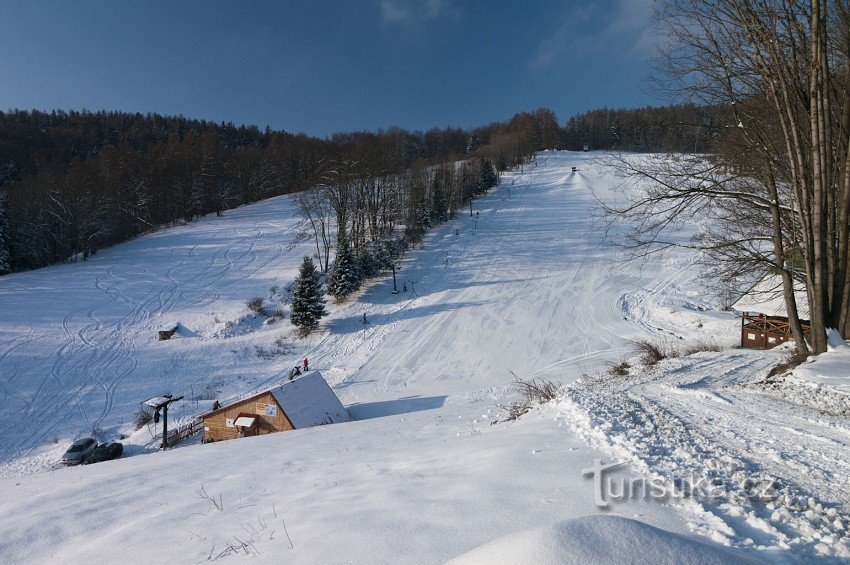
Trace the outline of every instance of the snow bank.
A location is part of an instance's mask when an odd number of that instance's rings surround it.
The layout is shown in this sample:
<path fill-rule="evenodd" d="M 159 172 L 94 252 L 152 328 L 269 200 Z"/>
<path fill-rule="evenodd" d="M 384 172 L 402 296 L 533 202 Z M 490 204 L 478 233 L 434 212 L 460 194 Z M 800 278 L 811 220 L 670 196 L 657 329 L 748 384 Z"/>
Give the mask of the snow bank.
<path fill-rule="evenodd" d="M 828 351 L 814 358 L 809 362 L 794 369 L 792 380 L 809 382 L 817 386 L 825 386 L 850 396 L 850 344 L 843 340 L 837 332 L 831 329 L 828 333 Z M 829 394 L 829 390 L 824 390 L 823 395 Z"/>
<path fill-rule="evenodd" d="M 740 552 L 718 545 L 706 543 L 651 526 L 636 520 L 610 515 L 595 515 L 563 521 L 550 526 L 519 532 L 505 536 L 468 552 L 450 561 L 452 565 L 497 564 L 521 564 L 552 565 L 568 563 L 628 563 L 637 561 L 656 564 L 689 564 L 757 563 L 761 561 Z"/>

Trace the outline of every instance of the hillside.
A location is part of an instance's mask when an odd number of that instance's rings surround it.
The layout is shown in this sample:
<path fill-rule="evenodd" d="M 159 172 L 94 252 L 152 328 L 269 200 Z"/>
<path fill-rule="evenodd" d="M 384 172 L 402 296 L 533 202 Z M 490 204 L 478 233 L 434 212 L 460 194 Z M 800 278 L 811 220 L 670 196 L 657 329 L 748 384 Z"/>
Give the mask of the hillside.
<path fill-rule="evenodd" d="M 739 321 L 702 292 L 694 256 L 672 250 L 637 263 L 624 263 L 620 250 L 603 244 L 596 199 L 621 198 L 620 179 L 597 153 L 542 152 L 524 171 L 505 174 L 499 187 L 473 203 L 475 215 L 462 214 L 429 234 L 419 248 L 408 252 L 398 270 L 399 294 L 392 294 L 392 277 L 380 279 L 343 304 L 331 304 L 321 332 L 298 341 L 288 321 L 265 324 L 245 307 L 246 300 L 261 296 L 275 308 L 311 244 L 295 237 L 302 228 L 288 197 L 279 197 L 155 233 L 101 252 L 89 261 L 0 277 L 0 376 L 6 409 L 0 415 L 1 482 L 0 551 L 11 561 L 123 559 L 191 562 L 251 554 L 269 562 L 446 561 L 508 534 L 595 514 L 594 484 L 582 475 L 598 461 L 631 461 L 617 476 L 655 475 L 673 479 L 681 468 L 727 481 L 778 476 L 787 505 L 735 499 L 736 504 L 641 500 L 619 501 L 606 515 L 622 516 L 762 557 L 848 556 L 848 424 L 840 409 L 825 413 L 817 395 L 788 394 L 790 384 L 768 392 L 753 386 L 785 353 L 704 352 L 633 371 L 628 378 L 601 377 L 612 365 L 634 355 L 632 339 L 651 339 L 679 346 L 709 340 L 725 348 L 737 343 Z M 270 387 L 305 355 L 324 374 L 356 421 L 210 445 L 188 445 L 152 454 L 148 427 L 130 436 L 125 458 L 92 466 L 53 470 L 53 462 L 73 437 L 97 430 L 106 437 L 132 433 L 132 417 L 142 399 L 168 392 L 187 396 L 173 411 L 181 419 L 206 410 L 215 398 L 225 399 Z M 566 386 L 566 395 L 511 422 L 499 422 L 514 399 L 513 376 L 552 380 Z M 179 335 L 169 342 L 156 342 L 156 330 L 180 322 Z M 585 527 L 581 521 L 550 534 L 561 541 Z M 751 442 L 735 439 L 753 431 Z M 776 414 L 794 410 L 793 420 Z"/>

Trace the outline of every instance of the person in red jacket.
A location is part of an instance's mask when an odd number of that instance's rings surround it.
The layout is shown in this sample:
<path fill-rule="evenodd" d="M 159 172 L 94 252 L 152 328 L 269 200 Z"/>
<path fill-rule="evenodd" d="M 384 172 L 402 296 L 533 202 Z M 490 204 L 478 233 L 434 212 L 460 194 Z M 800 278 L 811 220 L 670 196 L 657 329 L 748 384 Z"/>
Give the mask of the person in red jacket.
<path fill-rule="evenodd" d="M 309 363 L 307 358 L 305 357 L 303 360 L 303 372 L 305 373 L 309 371 Z"/>

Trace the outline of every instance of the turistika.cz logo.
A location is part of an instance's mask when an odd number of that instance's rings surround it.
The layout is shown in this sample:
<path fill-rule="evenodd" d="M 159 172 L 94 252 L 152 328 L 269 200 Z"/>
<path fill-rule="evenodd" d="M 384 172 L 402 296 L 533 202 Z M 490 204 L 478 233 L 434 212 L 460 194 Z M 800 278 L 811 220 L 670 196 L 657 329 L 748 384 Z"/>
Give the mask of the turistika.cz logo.
<path fill-rule="evenodd" d="M 625 461 L 606 463 L 596 459 L 592 468 L 582 470 L 583 476 L 593 479 L 593 493 L 595 506 L 603 509 L 609 508 L 612 504 L 629 500 L 644 499 L 663 501 L 692 498 L 704 501 L 722 501 L 729 498 L 731 490 L 742 492 L 747 496 L 754 497 L 764 500 L 772 500 L 778 497 L 775 488 L 776 484 L 772 481 L 757 481 L 748 479 L 730 489 L 730 485 L 716 477 L 699 476 L 694 473 L 674 478 L 613 476 L 615 471 L 621 469 L 627 465 Z"/>

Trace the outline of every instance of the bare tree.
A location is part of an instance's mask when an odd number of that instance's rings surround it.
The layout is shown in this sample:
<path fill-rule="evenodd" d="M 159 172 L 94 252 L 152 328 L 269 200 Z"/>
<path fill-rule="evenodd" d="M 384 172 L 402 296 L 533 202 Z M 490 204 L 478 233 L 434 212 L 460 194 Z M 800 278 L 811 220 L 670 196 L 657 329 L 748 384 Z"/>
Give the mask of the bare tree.
<path fill-rule="evenodd" d="M 727 109 L 727 124 L 711 157 L 686 158 L 632 168 L 631 173 L 650 180 L 654 186 L 619 211 L 638 222 L 630 241 L 636 248 L 664 248 L 664 231 L 676 222 L 704 215 L 715 220 L 716 230 L 689 244 L 723 259 L 730 274 L 749 265 L 772 269 L 781 273 L 786 304 L 798 349 L 806 350 L 794 300 L 794 280 L 799 274 L 807 291 L 811 328 L 809 344 L 815 353 L 826 351 L 826 327 L 837 327 L 845 336 L 850 334 L 850 249 L 848 245 L 848 215 L 850 211 L 850 75 L 847 2 L 777 0 L 664 0 L 658 4 L 658 22 L 667 39 L 659 59 L 658 75 L 677 96 L 721 105 Z"/>

